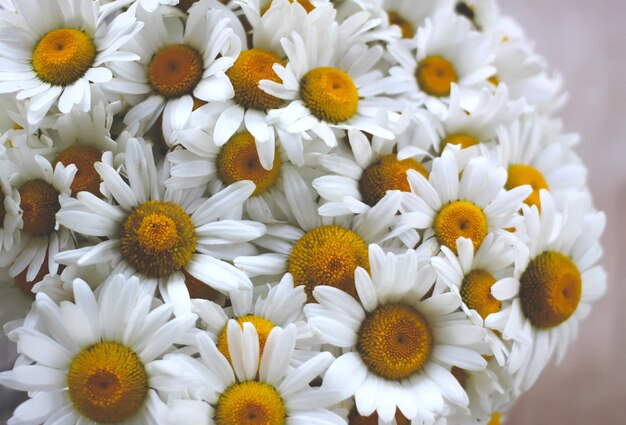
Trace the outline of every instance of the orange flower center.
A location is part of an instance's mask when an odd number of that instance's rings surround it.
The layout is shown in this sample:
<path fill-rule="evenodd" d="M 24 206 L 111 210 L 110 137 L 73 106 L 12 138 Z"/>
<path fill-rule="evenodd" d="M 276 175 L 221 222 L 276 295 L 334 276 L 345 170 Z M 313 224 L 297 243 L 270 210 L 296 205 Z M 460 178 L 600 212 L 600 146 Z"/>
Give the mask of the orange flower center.
<path fill-rule="evenodd" d="M 501 303 L 491 293 L 491 288 L 496 280 L 491 274 L 483 270 L 473 270 L 464 277 L 460 291 L 463 301 L 469 309 L 476 310 L 480 316 L 484 319 L 490 314 L 500 311 Z"/>
<path fill-rule="evenodd" d="M 394 11 L 388 11 L 388 17 L 390 25 L 395 25 L 399 27 L 401 31 L 402 38 L 409 39 L 413 38 L 415 34 L 415 30 L 412 24 L 401 15 Z"/>
<path fill-rule="evenodd" d="M 215 421 L 216 425 L 282 425 L 286 424 L 287 411 L 283 401 L 277 390 L 272 386 L 264 382 L 252 381 L 247 381 L 235 384 L 225 390 L 219 397 L 217 406 L 215 410 Z"/>
<path fill-rule="evenodd" d="M 441 245 L 444 245 L 457 254 L 456 240 L 460 237 L 468 238 L 472 240 L 475 250 L 479 248 L 487 234 L 488 230 L 487 218 L 482 210 L 471 202 L 465 201 L 454 201 L 444 206 L 437 214 L 434 221 L 434 228 L 437 239 Z"/>
<path fill-rule="evenodd" d="M 38 179 L 26 182 L 19 188 L 20 200 L 20 207 L 22 210 L 23 230 L 33 236 L 45 236 L 50 234 L 54 230 L 56 221 L 56 213 L 60 210 L 59 193 L 53 186 L 43 180 Z"/>
<path fill-rule="evenodd" d="M 101 182 L 101 178 L 94 166 L 95 163 L 101 160 L 102 155 L 102 151 L 92 147 L 77 145 L 65 150 L 58 154 L 53 165 L 57 163 L 61 163 L 66 166 L 72 164 L 78 168 L 71 186 L 73 196 L 82 191 L 87 191 L 97 196 L 100 195 L 99 187 Z"/>
<path fill-rule="evenodd" d="M 440 56 L 429 56 L 422 60 L 418 65 L 416 72 L 416 78 L 421 89 L 428 94 L 433 96 L 440 97 L 448 96 L 450 94 L 451 84 L 457 81 L 457 75 L 454 66 L 447 60 Z"/>
<path fill-rule="evenodd" d="M 202 77 L 203 71 L 203 60 L 201 55 L 194 48 L 182 44 L 168 45 L 156 52 L 148 66 L 148 79 L 155 92 L 167 99 L 176 98 L 189 94 L 191 94 Z"/>
<path fill-rule="evenodd" d="M 505 188 L 508 190 L 524 185 L 530 185 L 534 191 L 526 198 L 525 203 L 530 206 L 535 205 L 540 209 L 540 189 L 550 189 L 543 175 L 534 167 L 524 164 L 511 164 L 508 169 L 508 176 Z"/>
<path fill-rule="evenodd" d="M 302 79 L 301 84 L 300 93 L 304 103 L 314 116 L 321 120 L 334 124 L 338 124 L 346 121 L 356 115 L 359 103 L 359 94 L 355 84 L 351 77 L 346 73 L 339 69 L 328 67 L 320 67 L 309 71 Z"/>

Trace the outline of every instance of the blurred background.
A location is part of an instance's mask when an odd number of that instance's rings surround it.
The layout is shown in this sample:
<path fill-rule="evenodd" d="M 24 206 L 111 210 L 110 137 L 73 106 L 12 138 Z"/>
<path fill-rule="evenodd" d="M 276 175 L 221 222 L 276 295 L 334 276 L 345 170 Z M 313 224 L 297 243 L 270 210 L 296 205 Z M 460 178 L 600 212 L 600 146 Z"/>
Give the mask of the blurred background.
<path fill-rule="evenodd" d="M 626 232 L 619 220 L 626 215 L 626 135 L 626 0 L 526 0 L 522 1 L 504 0 L 500 2 L 503 11 L 517 19 L 536 43 L 538 52 L 543 55 L 551 66 L 563 74 L 570 99 L 561 114 L 567 131 L 580 133 L 583 139 L 578 151 L 589 168 L 589 182 L 598 207 L 607 213 L 608 225 L 604 235 L 605 255 L 603 261 L 609 275 L 609 289 L 607 294 L 595 307 L 587 321 L 582 325 L 580 337 L 570 348 L 564 362 L 558 367 L 550 365 L 533 389 L 522 397 L 506 416 L 506 425 L 587 425 L 594 422 L 606 425 L 623 425 L 626 399 L 626 331 L 621 326 L 626 320 L 626 309 L 621 303 L 626 301 L 626 261 L 623 257 L 626 250 Z M 0 424 L 5 424 L 20 395 L 0 389 Z M 9 368 L 10 348 L 0 342 L 0 371 Z"/>

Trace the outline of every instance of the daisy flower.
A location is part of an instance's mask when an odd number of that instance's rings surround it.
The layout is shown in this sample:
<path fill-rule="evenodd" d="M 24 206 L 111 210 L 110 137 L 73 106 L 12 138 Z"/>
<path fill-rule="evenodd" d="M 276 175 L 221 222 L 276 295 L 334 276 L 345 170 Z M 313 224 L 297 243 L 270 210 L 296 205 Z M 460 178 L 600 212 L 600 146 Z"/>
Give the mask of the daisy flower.
<path fill-rule="evenodd" d="M 128 97 L 129 102 L 134 105 L 126 114 L 124 121 L 128 126 L 139 121 L 142 131 L 149 129 L 162 114 L 163 135 L 167 143 L 174 129 L 182 127 L 189 118 L 192 110 L 205 102 L 224 100 L 232 96 L 232 86 L 224 73 L 233 63 L 239 52 L 241 44 L 230 25 L 235 18 L 231 12 L 211 8 L 209 2 L 203 1 L 192 7 L 186 19 L 168 14 L 166 9 L 159 9 L 152 13 L 138 10 L 138 18 L 145 22 L 145 28 L 129 43 L 128 48 L 140 58 L 138 62 L 113 64 L 111 68 L 116 76 L 105 89 L 125 95 L 133 95 L 141 101 Z"/>
<path fill-rule="evenodd" d="M 343 425 L 345 420 L 326 408 L 339 401 L 338 392 L 312 387 L 308 384 L 325 371 L 333 360 L 333 356 L 327 352 L 317 354 L 296 369 L 289 366 L 296 342 L 296 329 L 294 325 L 273 328 L 268 337 L 262 354 L 259 348 L 259 337 L 253 324 L 248 322 L 241 325 L 234 320 L 229 320 L 227 329 L 230 360 L 223 354 L 207 334 L 199 333 L 196 338 L 200 357 L 196 359 L 180 354 L 173 354 L 154 364 L 151 369 L 155 374 L 161 374 L 158 389 L 170 394 L 169 398 L 170 415 L 165 423 L 172 424 L 186 423 L 191 424 L 239 425 L 251 420 L 269 424 L 293 424 L 316 423 Z"/>
<path fill-rule="evenodd" d="M 5 231 L 10 230 L 15 225 L 21 223 L 19 230 L 19 244 L 15 244 L 2 259 L 2 266 L 10 265 L 9 274 L 15 276 L 27 269 L 26 280 L 31 282 L 43 269 L 48 273 L 56 274 L 59 266 L 53 258 L 57 253 L 74 247 L 74 240 L 69 230 L 58 222 L 56 214 L 60 209 L 60 199 L 62 195 L 69 195 L 72 182 L 77 170 L 74 165 L 65 166 L 60 163 L 53 164 L 37 151 L 23 146 L 9 150 L 8 156 L 12 164 L 11 169 L 10 186 L 3 190 L 5 210 Z M 21 217 L 18 222 L 13 215 L 18 204 Z"/>
<path fill-rule="evenodd" d="M 291 273 L 296 285 L 304 285 L 309 302 L 313 301 L 312 293 L 314 288 L 320 285 L 328 285 L 338 288 L 350 294 L 356 294 L 354 283 L 354 271 L 357 266 L 369 269 L 367 246 L 371 243 L 383 244 L 387 248 L 400 248 L 404 246 L 401 234 L 391 231 L 397 219 L 396 215 L 402 201 L 402 194 L 398 191 L 390 191 L 372 208 L 362 214 L 342 217 L 323 217 L 318 212 L 319 204 L 315 201 L 316 195 L 299 174 L 291 170 L 285 170 L 284 178 L 286 203 L 293 218 L 288 224 L 267 224 L 267 233 L 253 243 L 266 250 L 261 255 L 237 257 L 234 261 L 237 266 L 251 276 L 280 277 L 287 272 Z M 417 241 L 412 239 L 405 242 L 414 245 Z"/>
<path fill-rule="evenodd" d="M 405 98 L 414 103 L 423 104 L 439 117 L 444 117 L 453 82 L 462 88 L 475 89 L 489 85 L 487 79 L 495 73 L 495 68 L 491 65 L 497 40 L 488 34 L 479 33 L 473 30 L 470 23 L 464 18 L 457 16 L 452 12 L 441 10 L 432 19 L 428 18 L 423 27 L 419 28 L 415 41 L 410 46 L 405 43 L 393 43 L 388 46 L 389 52 L 399 65 L 390 69 L 390 74 L 401 79 Z M 465 107 L 465 102 L 472 104 L 474 100 L 471 90 L 466 90 L 460 104 Z"/>
<path fill-rule="evenodd" d="M 503 338 L 513 341 L 513 349 L 507 366 L 509 373 L 515 374 L 515 388 L 524 391 L 531 387 L 556 351 L 558 362 L 562 359 L 570 342 L 576 337 L 580 322 L 590 313 L 592 303 L 602 296 L 606 288 L 606 274 L 604 269 L 596 264 L 602 254 L 599 238 L 604 228 L 606 219 L 602 212 L 591 211 L 591 202 L 587 195 L 571 196 L 562 215 L 557 213 L 553 199 L 547 191 L 540 190 L 541 215 L 536 206 L 523 206 L 525 226 L 528 237 L 528 251 L 516 272 L 516 279 L 509 280 L 492 293 L 498 299 L 512 302 L 511 306 L 490 316 L 486 323 L 502 332 Z"/>
<path fill-rule="evenodd" d="M 287 53 L 288 61 L 287 65 L 275 64 L 274 69 L 282 82 L 262 80 L 259 87 L 268 94 L 287 101 L 285 106 L 268 112 L 269 119 L 277 123 L 293 136 L 298 148 L 285 148 L 288 152 L 293 149 L 303 150 L 299 146 L 312 134 L 318 136 L 330 147 L 337 146 L 337 135 L 352 130 L 364 131 L 383 138 L 392 139 L 394 134 L 387 129 L 387 111 L 396 109 L 395 102 L 382 96 L 398 83 L 396 79 L 386 76 L 376 68 L 384 54 L 381 46 L 368 47 L 365 43 L 345 44 L 341 38 L 338 23 L 328 25 L 305 28 L 302 34 L 295 33 L 290 37 L 281 40 L 284 49 Z"/>
<path fill-rule="evenodd" d="M 431 258 L 431 264 L 437 272 L 439 281 L 461 296 L 462 302 L 461 307 L 464 313 L 478 326 L 484 326 L 484 322 L 490 314 L 500 311 L 502 307 L 502 302 L 493 296 L 491 292 L 497 292 L 500 287 L 507 285 L 509 280 L 515 280 L 513 276 L 514 272 L 513 263 L 517 256 L 515 243 L 509 238 L 497 237 L 493 234 L 488 234 L 479 249 L 475 251 L 472 241 L 466 238 L 458 238 L 456 242 L 456 255 L 446 246 L 441 247 L 442 255 Z M 509 352 L 506 346 L 499 336 L 491 330 L 487 328 L 487 339 L 495 357 L 500 365 L 504 365 Z"/>
<path fill-rule="evenodd" d="M 17 93 L 17 100 L 28 100 L 27 120 L 32 124 L 39 123 L 54 105 L 63 113 L 68 113 L 74 105 L 87 112 L 91 105 L 92 89 L 112 79 L 111 71 L 103 65 L 137 60 L 137 55 L 119 50 L 126 42 L 137 34 L 143 25 L 136 21 L 133 10 L 119 14 L 111 20 L 105 18 L 118 4 L 112 3 L 103 6 L 91 0 L 60 0 L 43 4 L 36 0 L 13 1 L 18 14 L 4 20 L 4 26 L 0 31 L 0 55 L 3 59 L 0 80 L 0 93 Z"/>
<path fill-rule="evenodd" d="M 150 147 L 130 138 L 127 145 L 125 160 L 128 183 L 108 164 L 99 161 L 95 166 L 102 180 L 104 200 L 88 192 L 78 193 L 77 199 L 66 197 L 61 199 L 61 210 L 57 216 L 60 222 L 82 235 L 107 238 L 98 244 L 60 253 L 56 258 L 64 264 L 83 266 L 100 262 L 112 261 L 115 266 L 113 272 L 139 276 L 147 292 L 152 293 L 157 285 L 164 301 L 174 303 L 176 315 L 187 313 L 191 307 L 186 281 L 195 279 L 223 293 L 251 288 L 251 282 L 242 272 L 220 258 L 228 253 L 224 246 L 231 245 L 234 249 L 263 234 L 265 229 L 258 223 L 242 221 L 232 215 L 254 190 L 254 184 L 245 180 L 232 185 L 208 199 L 200 198 L 203 190 L 173 191 L 165 189 L 162 176 L 158 173 Z"/>
<path fill-rule="evenodd" d="M 562 133 L 560 122 L 527 114 L 506 127 L 497 128 L 499 145 L 493 148 L 493 156 L 500 165 L 507 168 L 508 173 L 506 189 L 510 189 L 523 185 L 530 185 L 534 191 L 523 201 L 528 205 L 535 205 L 541 210 L 539 193 L 543 189 L 548 190 L 559 206 L 564 206 L 570 195 L 585 189 L 587 170 L 578 157 L 570 148 L 579 141 L 576 135 Z"/>
<path fill-rule="evenodd" d="M 505 168 L 493 166 L 485 157 L 474 158 L 461 170 L 458 165 L 453 153 L 446 149 L 440 157 L 434 160 L 428 180 L 418 172 L 409 169 L 408 178 L 412 192 L 406 193 L 400 220 L 402 225 L 409 225 L 418 229 L 425 229 L 424 239 L 433 238 L 439 245 L 448 247 L 452 252 L 457 253 L 456 241 L 460 237 L 471 239 L 476 252 L 489 233 L 496 233 L 506 236 L 513 237 L 506 229 L 516 227 L 522 219 L 517 213 L 524 199 L 533 191 L 528 184 L 504 191 L 507 175 Z"/>
<path fill-rule="evenodd" d="M 11 388 L 28 392 L 31 398 L 16 409 L 8 424 L 54 423 L 60 421 L 69 424 L 98 423 L 141 424 L 157 424 L 168 410 L 152 388 L 151 364 L 173 348 L 176 337 L 189 331 L 196 321 L 195 314 L 170 320 L 173 307 L 167 304 L 153 307 L 153 298 L 142 292 L 137 278 L 126 279 L 118 275 L 102 287 L 97 297 L 86 282 L 77 279 L 73 284 L 74 302 L 67 301 L 57 304 L 45 294 L 39 294 L 35 306 L 40 316 L 40 326 L 36 329 L 21 327 L 12 331 L 11 338 L 17 341 L 18 351 L 32 360 L 33 364 L 19 364 L 9 371 L 0 373 L 0 382 Z"/>
<path fill-rule="evenodd" d="M 385 254 L 377 245 L 370 245 L 369 254 L 371 277 L 365 269 L 359 267 L 355 272 L 357 299 L 330 286 L 319 286 L 312 291 L 319 304 L 307 304 L 305 310 L 309 325 L 319 332 L 323 341 L 342 349 L 345 353 L 334 362 L 325 374 L 322 388 L 340 390 L 345 397 L 354 396 L 359 415 L 368 416 L 375 411 L 382 420 L 391 422 L 398 409 L 407 419 L 431 423 L 443 411 L 444 399 L 460 406 L 468 406 L 468 396 L 450 371 L 453 366 L 468 370 L 483 370 L 487 364 L 477 349 L 484 338 L 484 330 L 455 313 L 460 306 L 460 297 L 454 293 L 436 291 L 427 296 L 434 283 L 434 274 L 428 265 L 420 264 L 417 253 L 411 250 L 402 255 Z"/>

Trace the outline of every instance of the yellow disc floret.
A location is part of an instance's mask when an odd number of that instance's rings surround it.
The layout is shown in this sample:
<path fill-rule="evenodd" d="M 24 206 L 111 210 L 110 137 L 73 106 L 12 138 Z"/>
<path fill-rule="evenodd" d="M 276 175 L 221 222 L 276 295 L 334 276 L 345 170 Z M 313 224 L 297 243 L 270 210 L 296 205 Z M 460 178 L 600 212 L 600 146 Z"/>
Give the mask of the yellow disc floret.
<path fill-rule="evenodd" d="M 275 388 L 267 383 L 255 381 L 246 381 L 241 383 L 235 384 L 225 390 L 219 398 L 215 412 L 215 425 L 285 425 L 287 412 L 282 398 Z"/>
<path fill-rule="evenodd" d="M 69 368 L 67 379 L 70 399 L 79 413 L 93 421 L 104 423 L 118 423 L 130 419 L 144 406 L 148 390 L 148 377 L 143 364 L 136 354 L 128 348 L 116 342 L 101 342 L 82 351 L 73 360 Z"/>
<path fill-rule="evenodd" d="M 142 274 L 153 277 L 168 276 L 182 269 L 189 261 L 195 249 L 197 238 L 194 225 L 188 214 L 178 205 L 163 201 L 149 201 L 138 206 L 129 214 L 124 223 L 120 239 L 122 255 Z"/>
<path fill-rule="evenodd" d="M 52 85 L 63 86 L 71 85 L 86 74 L 93 64 L 96 57 L 96 47 L 91 37 L 82 31 L 70 28 L 63 28 L 48 32 L 37 44 L 32 55 L 32 66 L 39 79 Z"/>
<path fill-rule="evenodd" d="M 259 352 L 262 354 L 267 340 L 271 331 L 275 327 L 273 323 L 267 319 L 263 317 L 255 315 L 247 315 L 236 318 L 236 320 L 240 325 L 243 330 L 243 324 L 247 322 L 253 324 L 257 333 L 259 341 Z M 230 362 L 231 360 L 227 335 L 227 326 L 224 326 L 218 336 L 217 348 Z"/>
<path fill-rule="evenodd" d="M 199 52 L 192 47 L 181 44 L 177 44 L 164 47 L 155 53 L 148 66 L 148 77 L 150 84 L 156 93 L 168 99 L 180 97 L 184 95 L 191 94 L 202 77 L 203 71 L 203 59 Z"/>
<path fill-rule="evenodd" d="M 490 420 L 487 425 L 500 425 L 501 423 L 501 416 L 500 412 L 494 412 L 491 417 Z"/>
<path fill-rule="evenodd" d="M 357 350 L 369 370 L 381 377 L 391 380 L 399 380 L 407 378 L 421 370 L 430 357 L 433 346 L 433 338 L 431 330 L 423 316 L 413 307 L 402 304 L 389 304 L 380 306 L 364 319 L 358 334 Z"/>
<path fill-rule="evenodd" d="M 480 316 L 484 319 L 490 314 L 500 311 L 501 302 L 491 295 L 491 288 L 496 280 L 488 271 L 480 270 L 473 270 L 464 277 L 460 290 L 463 302 L 471 309 L 476 310 Z"/>
<path fill-rule="evenodd" d="M 402 160 L 398 160 L 396 154 L 389 154 L 382 157 L 379 162 L 373 164 L 365 169 L 359 181 L 359 189 L 364 202 L 371 206 L 376 205 L 384 196 L 388 190 L 398 190 L 406 192 L 410 191 L 410 187 L 407 178 L 407 171 L 410 169 L 417 171 L 428 179 L 428 173 L 422 164 L 413 158 L 409 158 Z"/>
<path fill-rule="evenodd" d="M 415 34 L 415 29 L 411 22 L 410 22 L 398 13 L 394 11 L 389 11 L 388 14 L 389 24 L 398 26 L 401 30 L 402 38 L 409 39 L 413 38 Z"/>
<path fill-rule="evenodd" d="M 511 164 L 508 169 L 508 176 L 505 188 L 508 190 L 524 185 L 530 185 L 534 191 L 526 198 L 525 203 L 530 206 L 535 205 L 540 209 L 540 189 L 549 189 L 548 185 L 543 175 L 534 167 L 524 164 Z"/>
<path fill-rule="evenodd" d="M 59 193 L 53 186 L 43 180 L 38 179 L 26 182 L 18 190 L 20 197 L 20 207 L 22 211 L 23 226 L 23 230 L 33 236 L 43 236 L 48 235 L 54 230 L 56 221 L 56 213 L 60 210 Z"/>
<path fill-rule="evenodd" d="M 421 90 L 432 96 L 440 97 L 449 96 L 452 83 L 457 82 L 457 75 L 454 66 L 447 60 L 440 56 L 429 56 L 422 60 L 418 65 L 416 72 L 416 77 Z"/>
<path fill-rule="evenodd" d="M 300 93 L 306 107 L 310 110 L 313 115 L 319 119 L 330 123 L 337 124 L 344 122 L 355 116 L 357 112 L 359 103 L 359 94 L 355 84 L 351 77 L 346 73 L 340 69 L 328 67 L 320 67 L 310 71 L 302 78 Z"/>
<path fill-rule="evenodd" d="M 321 285 L 329 285 L 342 290 L 353 296 L 356 296 L 354 277 L 355 269 L 359 266 L 369 271 L 368 247 L 364 240 L 354 232 L 339 226 L 329 225 L 318 227 L 310 231 L 300 238 L 289 255 L 289 271 L 293 276 L 295 285 L 304 285 L 310 303 L 314 300 L 312 293 L 315 287 Z"/>
<path fill-rule="evenodd" d="M 442 207 L 434 219 L 434 228 L 437 239 L 441 245 L 444 245 L 457 254 L 456 240 L 460 237 L 470 238 L 476 251 L 479 248 L 487 234 L 488 230 L 488 226 L 487 219 L 483 211 L 479 207 L 468 201 L 454 201 Z"/>
<path fill-rule="evenodd" d="M 558 252 L 548 251 L 540 254 L 530 262 L 520 279 L 520 290 L 519 294 L 523 312 L 533 325 L 538 328 L 550 328 L 555 327 L 569 319 L 576 310 L 581 299 L 582 287 L 581 275 L 577 267 L 570 258 Z"/>
<path fill-rule="evenodd" d="M 71 186 L 73 196 L 82 191 L 87 191 L 97 196 L 100 195 L 99 187 L 101 182 L 101 178 L 94 166 L 95 163 L 101 160 L 102 155 L 102 151 L 93 147 L 76 145 L 59 153 L 53 165 L 57 163 L 61 163 L 66 166 L 72 164 L 78 168 Z"/>
<path fill-rule="evenodd" d="M 468 134 L 459 133 L 457 134 L 452 134 L 443 139 L 440 145 L 440 151 L 442 152 L 448 144 L 456 145 L 463 149 L 473 146 L 477 145 L 480 143 L 478 139 Z"/>
<path fill-rule="evenodd" d="M 295 1 L 303 7 L 307 13 L 309 13 L 316 8 L 312 5 L 309 0 L 295 0 Z M 272 5 L 272 0 L 269 0 L 261 9 L 261 15 L 264 15 L 269 9 Z M 294 2 L 294 0 L 290 0 L 289 0 L 290 4 Z"/>
<path fill-rule="evenodd" d="M 233 86 L 235 93 L 235 101 L 243 107 L 259 110 L 276 109 L 283 103 L 283 100 L 267 93 L 259 88 L 259 82 L 262 80 L 269 80 L 280 83 L 280 79 L 273 69 L 273 65 L 277 63 L 283 65 L 285 61 L 272 52 L 258 48 L 242 51 L 232 67 L 227 70 L 226 74 L 229 78 Z"/>
<path fill-rule="evenodd" d="M 277 151 L 274 157 L 274 162 L 271 170 L 264 169 L 259 160 L 255 140 L 253 136 L 248 132 L 242 132 L 234 135 L 221 149 L 218 155 L 216 163 L 218 175 L 224 184 L 228 185 L 243 180 L 249 180 L 255 183 L 256 187 L 254 195 L 263 193 L 273 187 L 280 173 L 281 167 L 281 162 Z"/>

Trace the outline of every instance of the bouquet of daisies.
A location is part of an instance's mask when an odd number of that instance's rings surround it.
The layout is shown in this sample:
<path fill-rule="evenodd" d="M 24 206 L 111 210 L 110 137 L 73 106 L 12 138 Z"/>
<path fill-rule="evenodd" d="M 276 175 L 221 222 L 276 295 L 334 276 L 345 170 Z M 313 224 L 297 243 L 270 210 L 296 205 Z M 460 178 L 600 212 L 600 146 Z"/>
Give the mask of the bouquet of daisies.
<path fill-rule="evenodd" d="M 456 1 L 444 0 L 1 0 L 0 13 L 0 324 L 19 352 L 13 369 L 0 373 L 0 384 L 29 394 L 8 422 L 12 425 L 137 424 L 233 425 L 428 424 L 500 424 L 500 415 L 535 382 L 549 361 L 562 358 L 591 306 L 605 291 L 605 271 L 598 264 L 605 218 L 594 206 L 586 184 L 586 169 L 572 149 L 579 138 L 565 132 L 554 115 L 564 101 L 560 78 L 549 71 L 515 22 L 499 13 L 495 0 Z"/>

